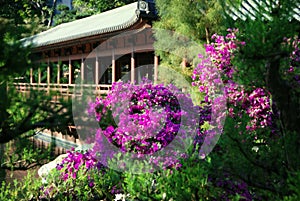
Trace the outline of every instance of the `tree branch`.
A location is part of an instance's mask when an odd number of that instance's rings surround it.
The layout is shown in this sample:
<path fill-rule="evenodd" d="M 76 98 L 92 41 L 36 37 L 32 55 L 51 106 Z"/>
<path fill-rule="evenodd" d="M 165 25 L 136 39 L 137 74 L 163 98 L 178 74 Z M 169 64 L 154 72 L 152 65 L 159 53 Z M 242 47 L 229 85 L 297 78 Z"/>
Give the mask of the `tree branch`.
<path fill-rule="evenodd" d="M 232 137 L 228 134 L 227 136 L 233 141 L 235 142 L 238 147 L 240 151 L 243 155 L 249 162 L 255 166 L 259 167 L 259 168 L 273 172 L 278 175 L 280 175 L 279 171 L 276 169 L 269 167 L 266 166 L 251 158 L 245 151 L 240 144 L 240 142 L 236 139 Z"/>

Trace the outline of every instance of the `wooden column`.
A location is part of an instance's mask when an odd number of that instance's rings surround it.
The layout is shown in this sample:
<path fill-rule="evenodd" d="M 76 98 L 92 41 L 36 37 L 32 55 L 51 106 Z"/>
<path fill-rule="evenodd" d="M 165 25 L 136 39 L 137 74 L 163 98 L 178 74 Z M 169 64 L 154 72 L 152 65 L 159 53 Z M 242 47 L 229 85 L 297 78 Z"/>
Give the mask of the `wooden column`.
<path fill-rule="evenodd" d="M 95 84 L 98 85 L 99 81 L 99 63 L 98 52 L 96 56 L 95 67 Z"/>
<path fill-rule="evenodd" d="M 186 69 L 187 65 L 187 60 L 188 59 L 184 58 L 183 57 L 181 65 L 182 67 L 182 71 L 184 71 Z"/>
<path fill-rule="evenodd" d="M 69 83 L 68 81 L 69 85 L 72 84 L 72 76 L 73 78 L 72 73 L 72 65 L 70 57 L 69 60 Z"/>
<path fill-rule="evenodd" d="M 48 60 L 47 71 L 47 83 L 49 86 L 50 82 L 50 76 L 51 78 L 50 69 L 50 64 Z"/>
<path fill-rule="evenodd" d="M 131 83 L 134 83 L 135 81 L 135 64 L 134 51 L 134 47 L 132 47 L 131 58 Z"/>
<path fill-rule="evenodd" d="M 57 84 L 60 84 L 60 65 L 58 62 L 57 67 Z"/>
<path fill-rule="evenodd" d="M 115 55 L 115 51 L 113 48 L 112 53 L 112 83 L 116 82 L 115 81 L 116 68 Z"/>
<path fill-rule="evenodd" d="M 30 68 L 30 84 L 34 83 L 33 82 L 33 68 Z"/>
<path fill-rule="evenodd" d="M 154 58 L 154 83 L 157 83 L 158 77 L 158 71 L 159 59 L 157 55 L 155 55 Z"/>
<path fill-rule="evenodd" d="M 84 60 L 82 56 L 81 63 L 81 71 L 80 69 L 81 73 L 81 80 L 83 83 L 84 77 Z"/>
<path fill-rule="evenodd" d="M 41 84 L 41 68 L 39 66 L 38 71 L 38 84 Z"/>

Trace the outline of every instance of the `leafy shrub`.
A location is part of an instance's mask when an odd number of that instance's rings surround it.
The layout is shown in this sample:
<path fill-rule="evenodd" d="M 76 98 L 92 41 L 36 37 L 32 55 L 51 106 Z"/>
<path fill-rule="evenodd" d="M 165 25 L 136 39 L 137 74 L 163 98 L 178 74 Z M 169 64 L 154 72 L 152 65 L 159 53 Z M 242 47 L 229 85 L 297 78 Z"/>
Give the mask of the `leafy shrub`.
<path fill-rule="evenodd" d="M 225 176 L 217 178 L 212 177 L 216 175 L 211 174 L 212 164 L 210 159 L 208 156 L 205 160 L 199 159 L 198 155 L 193 154 L 193 156 L 185 159 L 181 159 L 182 166 L 178 169 L 173 169 L 161 170 L 154 173 L 136 174 L 128 173 L 124 173 L 124 193 L 129 200 L 192 200 L 190 201 L 199 200 L 252 200 L 252 197 L 246 184 L 242 181 L 234 180 Z"/>
<path fill-rule="evenodd" d="M 23 180 L 20 181 L 14 180 L 13 184 L 9 183 L 7 183 L 3 181 L 0 187 L 0 200 L 7 201 L 22 201 L 39 200 L 40 190 L 41 184 L 42 186 L 42 181 L 39 179 L 35 178 L 35 174 L 33 171 L 29 171 L 28 173 Z"/>
<path fill-rule="evenodd" d="M 69 200 L 93 200 L 106 199 L 111 200 L 116 192 L 118 194 L 117 188 L 120 184 L 121 178 L 121 174 L 113 170 L 107 169 L 94 158 L 93 157 L 90 151 L 82 152 L 78 152 L 73 150 L 69 151 L 67 156 L 61 163 L 57 165 L 56 169 L 52 170 L 50 176 L 49 174 L 47 178 L 47 182 L 41 186 L 41 194 L 40 199 Z"/>
<path fill-rule="evenodd" d="M 32 140 L 22 137 L 20 137 L 15 139 L 12 143 L 7 143 L 6 146 L 6 150 L 4 154 L 2 166 L 3 167 L 7 169 L 11 168 L 12 169 L 30 169 L 36 166 L 41 165 L 49 161 L 54 158 L 53 150 L 52 150 L 55 145 L 56 144 L 52 143 L 46 148 L 42 147 L 44 148 L 35 147 L 33 144 Z"/>

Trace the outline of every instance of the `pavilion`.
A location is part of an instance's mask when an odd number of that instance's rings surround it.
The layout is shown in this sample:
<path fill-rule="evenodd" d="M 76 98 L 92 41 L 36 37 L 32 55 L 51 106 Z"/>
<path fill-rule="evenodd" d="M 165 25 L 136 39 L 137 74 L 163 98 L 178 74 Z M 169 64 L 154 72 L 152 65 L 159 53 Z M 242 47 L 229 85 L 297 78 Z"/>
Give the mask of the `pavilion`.
<path fill-rule="evenodd" d="M 71 22 L 62 24 L 48 30 L 22 40 L 24 45 L 32 48 L 31 54 L 33 58 L 34 64 L 30 69 L 26 80 L 15 84 L 20 91 L 27 91 L 31 88 L 35 88 L 56 91 L 66 95 L 72 95 L 72 90 L 79 79 L 81 84 L 95 87 L 96 93 L 99 94 L 107 93 L 110 88 L 112 83 L 120 79 L 123 75 L 128 74 L 132 83 L 141 77 L 135 69 L 139 66 L 152 65 L 152 78 L 157 79 L 157 71 L 159 59 L 154 53 L 153 45 L 154 41 L 153 34 L 151 29 L 153 20 L 156 20 L 156 13 L 153 1 L 140 1 L 133 3 L 105 12 Z"/>

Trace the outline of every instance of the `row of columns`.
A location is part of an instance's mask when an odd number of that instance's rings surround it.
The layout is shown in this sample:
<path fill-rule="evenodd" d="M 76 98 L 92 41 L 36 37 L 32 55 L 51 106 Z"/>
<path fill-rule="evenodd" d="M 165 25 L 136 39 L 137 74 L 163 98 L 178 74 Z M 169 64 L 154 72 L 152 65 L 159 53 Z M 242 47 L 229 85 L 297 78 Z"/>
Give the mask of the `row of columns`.
<path fill-rule="evenodd" d="M 132 50 L 130 63 L 131 73 L 130 78 L 131 76 L 131 82 L 133 83 L 135 79 L 135 65 L 134 50 L 133 52 Z M 112 56 L 112 83 L 116 81 L 116 66 L 115 53 L 113 49 Z M 95 66 L 95 84 L 98 84 L 99 78 L 99 71 L 100 67 L 98 54 L 96 57 Z M 158 56 L 154 55 L 154 80 L 156 83 L 158 76 L 158 68 L 159 60 Z M 72 77 L 73 72 L 72 67 L 72 61 L 69 57 L 68 72 L 69 70 L 68 84 L 72 84 Z M 47 84 L 51 84 L 51 76 L 50 63 L 48 60 L 47 71 Z M 85 70 L 83 57 L 81 60 L 81 66 L 80 70 L 81 74 L 81 79 L 84 80 Z M 61 75 L 60 74 L 61 67 L 58 63 L 57 66 L 57 84 L 60 84 Z M 41 84 L 41 69 L 39 66 L 38 71 L 38 84 Z M 33 68 L 30 68 L 30 84 L 33 84 Z"/>
<path fill-rule="evenodd" d="M 72 84 L 72 77 L 71 75 L 73 74 L 72 67 L 72 61 L 73 60 L 69 59 L 68 68 L 69 73 L 68 84 Z M 47 69 L 47 84 L 50 84 L 51 76 L 50 63 L 48 60 Z M 61 74 L 60 75 L 61 67 L 58 63 L 57 65 L 57 84 L 60 84 Z M 82 58 L 81 65 L 81 78 L 84 79 L 84 63 Z M 41 69 L 39 66 L 38 71 L 38 84 L 41 84 Z M 30 84 L 33 84 L 33 68 L 30 68 Z M 97 58 L 96 66 L 98 66 L 98 60 Z"/>

